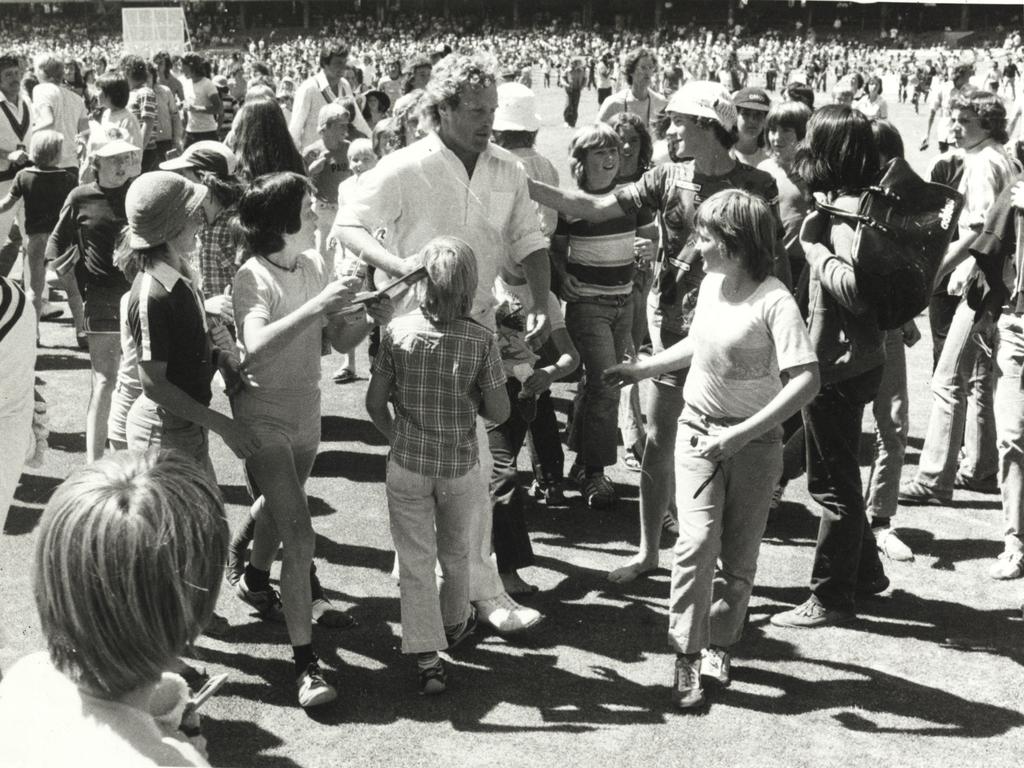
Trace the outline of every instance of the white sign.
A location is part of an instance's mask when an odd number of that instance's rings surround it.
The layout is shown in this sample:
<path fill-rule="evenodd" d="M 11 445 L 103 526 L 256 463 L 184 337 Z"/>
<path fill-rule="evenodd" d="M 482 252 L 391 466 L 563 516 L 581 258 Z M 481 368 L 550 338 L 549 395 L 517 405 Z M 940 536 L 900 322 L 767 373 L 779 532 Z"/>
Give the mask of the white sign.
<path fill-rule="evenodd" d="M 148 8 L 122 8 L 123 46 L 125 53 L 135 54 L 148 58 L 162 49 L 172 53 L 180 53 L 185 51 L 185 21 L 182 7 L 150 7 Z"/>

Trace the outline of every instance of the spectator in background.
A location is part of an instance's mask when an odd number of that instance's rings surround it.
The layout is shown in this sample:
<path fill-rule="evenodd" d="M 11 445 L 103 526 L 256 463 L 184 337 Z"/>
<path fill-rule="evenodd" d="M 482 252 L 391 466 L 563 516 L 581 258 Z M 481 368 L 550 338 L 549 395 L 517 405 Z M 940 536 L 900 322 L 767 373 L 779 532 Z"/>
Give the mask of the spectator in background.
<path fill-rule="evenodd" d="M 0 196 L 7 195 L 18 171 L 30 163 L 28 151 L 33 129 L 33 109 L 28 97 L 21 92 L 21 64 L 14 54 L 1 54 L 0 59 L 0 113 L 0 168 Z M 21 236 L 15 226 L 18 208 L 13 206 L 9 211 L 0 214 L 0 246 L 6 242 L 13 229 Z M 0 249 L 0 276 L 5 276 L 10 272 L 18 253 L 18 246 Z"/>
<path fill-rule="evenodd" d="M 351 85 L 341 76 L 348 63 L 349 51 L 348 46 L 338 41 L 330 41 L 322 47 L 319 58 L 320 70 L 313 76 L 304 81 L 297 89 L 289 125 L 289 132 L 296 148 L 300 150 L 314 143 L 318 137 L 318 116 L 321 108 L 329 103 L 354 96 Z M 369 136 L 371 132 L 360 114 L 355 121 L 355 127 L 365 136 Z"/>
<path fill-rule="evenodd" d="M 179 152 L 183 148 L 184 130 L 180 113 L 173 93 L 168 86 L 157 82 L 157 67 L 152 63 L 147 66 L 150 85 L 154 93 L 156 110 L 153 128 L 154 147 L 157 163 L 163 162 L 172 150 Z"/>
<path fill-rule="evenodd" d="M 51 54 L 39 54 L 34 61 L 34 70 L 39 83 L 33 91 L 34 129 L 39 130 L 50 128 L 62 134 L 64 140 L 58 167 L 70 169 L 77 174 L 79 169 L 77 136 L 88 129 L 88 116 L 83 99 L 69 89 L 58 85 L 63 75 L 64 69 L 61 60 Z"/>
<path fill-rule="evenodd" d="M 856 101 L 854 106 L 870 118 L 888 119 L 888 110 L 887 103 L 882 96 L 882 79 L 876 76 L 867 78 L 865 95 Z"/>
<path fill-rule="evenodd" d="M 651 121 L 666 108 L 667 101 L 664 96 L 651 88 L 652 79 L 657 70 L 657 61 L 653 53 L 645 48 L 636 48 L 627 55 L 622 70 L 627 86 L 617 93 L 607 98 L 601 106 L 598 113 L 598 120 L 606 122 L 618 112 L 631 112 L 640 116 L 646 125 L 650 125 Z"/>
<path fill-rule="evenodd" d="M 156 130 L 157 112 L 157 99 L 155 91 L 150 85 L 150 74 L 148 62 L 137 56 L 126 56 L 120 64 L 131 89 L 128 101 L 128 109 L 137 120 L 141 130 L 140 145 L 143 149 L 142 171 L 146 172 L 155 169 L 161 159 L 158 155 Z"/>
<path fill-rule="evenodd" d="M 238 170 L 241 177 L 249 181 L 267 173 L 288 170 L 304 175 L 305 169 L 300 152 L 291 141 L 287 125 L 279 106 L 272 100 L 250 98 L 239 113 L 235 130 L 234 149 L 239 158 Z"/>
<path fill-rule="evenodd" d="M 191 52 L 182 57 L 181 64 L 185 79 L 182 85 L 184 96 L 183 102 L 186 119 L 185 132 L 185 146 L 203 140 L 218 140 L 223 108 L 218 90 L 208 76 L 209 64 L 200 54 Z"/>

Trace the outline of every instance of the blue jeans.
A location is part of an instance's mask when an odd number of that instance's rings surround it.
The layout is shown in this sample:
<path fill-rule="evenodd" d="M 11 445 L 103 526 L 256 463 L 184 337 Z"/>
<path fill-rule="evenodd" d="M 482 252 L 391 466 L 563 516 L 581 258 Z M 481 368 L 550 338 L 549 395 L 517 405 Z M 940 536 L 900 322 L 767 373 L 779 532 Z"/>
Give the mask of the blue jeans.
<path fill-rule="evenodd" d="M 999 481 L 1004 519 L 1004 536 L 1006 549 L 1012 551 L 1024 551 L 1024 318 L 1005 313 L 998 321 L 999 345 L 997 360 L 998 375 L 994 402 L 999 458 Z"/>
<path fill-rule="evenodd" d="M 908 399 L 906 358 L 903 332 L 900 328 L 885 332 L 886 359 L 882 380 L 873 405 L 875 428 L 876 455 L 869 474 L 866 505 L 869 519 L 878 518 L 890 518 L 896 513 L 901 474 L 909 431 L 909 404 Z"/>
<path fill-rule="evenodd" d="M 977 480 L 983 480 L 995 474 L 998 466 L 993 408 L 994 371 L 991 352 L 996 343 L 996 326 L 991 320 L 984 319 L 976 323 L 973 311 L 963 299 L 957 308 L 932 379 L 933 401 L 916 477 L 918 482 L 940 496 L 951 496 L 958 471 L 965 476 Z M 964 454 L 957 462 L 962 444 Z"/>
<path fill-rule="evenodd" d="M 606 385 L 602 379 L 603 371 L 623 360 L 631 342 L 633 307 L 631 295 L 598 297 L 566 304 L 566 328 L 579 352 L 586 380 L 580 384 L 575 404 L 570 446 L 577 451 L 577 462 L 589 467 L 604 467 L 616 464 L 617 455 L 619 391 L 617 387 Z"/>
<path fill-rule="evenodd" d="M 803 411 L 807 450 L 807 482 L 809 494 L 823 507 L 811 578 L 811 591 L 825 607 L 853 610 L 856 584 L 871 582 L 884 572 L 866 517 L 858 458 L 858 447 L 864 405 L 875 398 L 883 373 L 883 366 L 851 378 L 825 386 Z"/>
<path fill-rule="evenodd" d="M 467 619 L 470 600 L 470 556 L 473 516 L 478 513 L 479 464 L 463 476 L 456 478 L 430 478 L 408 470 L 390 460 L 387 467 L 386 491 L 392 536 L 399 562 L 402 653 L 417 653 L 442 650 L 448 647 L 443 627 L 457 625 Z M 441 579 L 435 577 L 435 562 L 440 565 Z"/>
<path fill-rule="evenodd" d="M 691 439 L 721 431 L 725 426 L 705 419 L 691 409 L 684 407 L 676 442 L 676 501 L 678 512 L 679 535 L 674 550 L 669 609 L 669 643 L 677 653 L 695 653 L 712 645 L 728 648 L 740 639 L 755 576 L 760 543 L 766 525 L 772 493 L 782 471 L 782 428 L 777 428 L 746 445 L 716 470 L 716 463 L 700 456 Z"/>

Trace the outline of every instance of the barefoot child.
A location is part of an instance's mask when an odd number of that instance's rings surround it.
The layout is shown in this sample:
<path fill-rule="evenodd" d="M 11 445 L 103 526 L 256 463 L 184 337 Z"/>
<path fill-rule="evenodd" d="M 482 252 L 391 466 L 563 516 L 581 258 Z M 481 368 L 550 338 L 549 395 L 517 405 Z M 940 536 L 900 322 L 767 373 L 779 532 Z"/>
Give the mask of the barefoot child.
<path fill-rule="evenodd" d="M 477 413 L 500 424 L 508 418 L 509 408 L 499 350 L 493 333 L 469 318 L 478 281 L 475 255 L 468 245 L 456 238 L 442 237 L 429 241 L 420 255 L 428 276 L 417 289 L 423 298 L 418 309 L 395 319 L 384 329 L 366 397 L 367 412 L 391 445 L 386 484 L 391 530 L 399 561 L 403 652 L 417 655 L 420 693 L 437 694 L 446 689 L 446 673 L 437 652 L 454 647 L 475 629 L 475 609 L 470 604 L 469 559 L 474 505 L 480 484 L 476 421 Z M 435 575 L 435 563 L 439 561 L 442 574 L 440 590 Z M 388 401 L 395 399 L 396 416 L 389 411 Z"/>

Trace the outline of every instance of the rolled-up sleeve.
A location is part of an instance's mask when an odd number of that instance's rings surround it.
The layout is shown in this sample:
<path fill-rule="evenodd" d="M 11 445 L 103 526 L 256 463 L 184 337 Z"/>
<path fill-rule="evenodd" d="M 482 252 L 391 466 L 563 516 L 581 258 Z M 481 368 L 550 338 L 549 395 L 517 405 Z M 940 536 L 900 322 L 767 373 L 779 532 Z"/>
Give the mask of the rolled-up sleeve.
<path fill-rule="evenodd" d="M 372 232 L 381 227 L 391 230 L 401 217 L 403 205 L 401 180 L 395 170 L 385 162 L 381 164 L 361 177 L 351 196 L 346 198 L 336 217 L 335 227 L 362 227 Z"/>
<path fill-rule="evenodd" d="M 520 263 L 529 255 L 539 250 L 547 250 L 548 241 L 541 228 L 536 207 L 529 197 L 525 172 L 520 165 L 514 164 L 512 168 L 515 175 L 515 193 L 507 233 L 509 240 L 509 258 L 516 264 Z"/>

